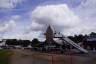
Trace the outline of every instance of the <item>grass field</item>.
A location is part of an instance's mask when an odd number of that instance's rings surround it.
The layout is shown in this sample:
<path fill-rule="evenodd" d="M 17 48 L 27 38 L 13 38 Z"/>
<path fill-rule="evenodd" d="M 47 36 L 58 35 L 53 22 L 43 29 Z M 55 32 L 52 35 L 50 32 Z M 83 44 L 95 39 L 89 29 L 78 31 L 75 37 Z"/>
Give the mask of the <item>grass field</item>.
<path fill-rule="evenodd" d="M 10 64 L 10 63 L 12 52 L 11 50 L 0 50 L 0 64 Z"/>

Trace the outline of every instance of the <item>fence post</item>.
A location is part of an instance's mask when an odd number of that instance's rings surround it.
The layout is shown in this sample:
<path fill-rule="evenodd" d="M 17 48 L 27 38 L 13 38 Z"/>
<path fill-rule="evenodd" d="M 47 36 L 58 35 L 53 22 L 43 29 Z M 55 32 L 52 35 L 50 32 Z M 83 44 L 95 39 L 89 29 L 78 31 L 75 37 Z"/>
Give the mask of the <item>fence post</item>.
<path fill-rule="evenodd" d="M 55 64 L 54 58 L 52 54 L 51 59 L 51 64 Z"/>
<path fill-rule="evenodd" d="M 70 61 L 71 63 L 69 64 L 73 64 L 72 61 L 72 55 L 70 55 Z"/>

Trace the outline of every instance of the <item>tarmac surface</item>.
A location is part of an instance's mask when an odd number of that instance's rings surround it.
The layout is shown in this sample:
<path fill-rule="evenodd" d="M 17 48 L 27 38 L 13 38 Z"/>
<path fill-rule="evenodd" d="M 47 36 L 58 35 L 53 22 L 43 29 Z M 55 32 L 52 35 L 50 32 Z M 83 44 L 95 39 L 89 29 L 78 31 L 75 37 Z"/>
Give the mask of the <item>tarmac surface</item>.
<path fill-rule="evenodd" d="M 13 50 L 14 52 L 14 56 L 13 54 L 11 64 L 96 64 L 96 53 L 91 52 L 88 54 L 72 54 L 74 55 L 66 54 L 55 54 L 41 53 L 28 50 L 24 50 L 17 49 Z"/>

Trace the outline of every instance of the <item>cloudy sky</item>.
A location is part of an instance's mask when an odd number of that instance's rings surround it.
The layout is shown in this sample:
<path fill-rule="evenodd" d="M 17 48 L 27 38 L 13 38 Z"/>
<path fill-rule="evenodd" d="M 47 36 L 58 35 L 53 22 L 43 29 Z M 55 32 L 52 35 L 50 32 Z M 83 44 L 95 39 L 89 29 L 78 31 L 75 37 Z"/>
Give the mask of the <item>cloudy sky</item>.
<path fill-rule="evenodd" d="M 0 0 L 0 39 L 16 38 L 17 39 L 27 39 L 32 40 L 34 38 L 38 38 L 43 39 L 43 34 L 45 31 L 45 30 L 49 24 L 53 26 L 51 27 L 56 30 L 54 31 L 60 32 L 65 35 L 83 34 L 89 34 L 91 32 L 96 32 L 96 0 Z"/>

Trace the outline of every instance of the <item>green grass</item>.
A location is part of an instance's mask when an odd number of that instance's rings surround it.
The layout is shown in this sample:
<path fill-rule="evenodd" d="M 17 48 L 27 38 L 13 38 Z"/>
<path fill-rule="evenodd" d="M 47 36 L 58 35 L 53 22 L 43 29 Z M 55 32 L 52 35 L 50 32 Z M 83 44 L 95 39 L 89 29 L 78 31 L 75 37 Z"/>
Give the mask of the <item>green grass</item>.
<path fill-rule="evenodd" d="M 0 64 L 10 64 L 10 63 L 12 52 L 11 50 L 0 50 Z"/>

